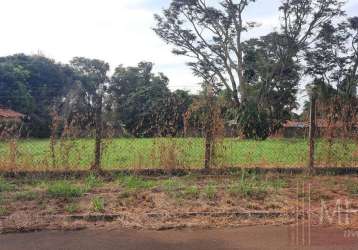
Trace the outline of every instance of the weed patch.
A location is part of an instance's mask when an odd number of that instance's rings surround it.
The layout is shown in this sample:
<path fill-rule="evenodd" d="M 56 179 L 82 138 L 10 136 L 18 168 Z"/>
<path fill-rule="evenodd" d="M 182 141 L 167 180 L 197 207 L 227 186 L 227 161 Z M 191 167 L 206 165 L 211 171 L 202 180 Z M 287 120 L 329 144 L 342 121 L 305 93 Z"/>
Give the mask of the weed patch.
<path fill-rule="evenodd" d="M 133 190 L 149 189 L 154 187 L 156 186 L 156 182 L 151 180 L 146 180 L 142 178 L 134 176 L 119 176 L 118 179 L 119 184 L 125 188 Z"/>
<path fill-rule="evenodd" d="M 4 178 L 2 177 L 0 177 L 0 192 L 12 191 L 14 189 L 14 185 L 13 185 Z"/>
<path fill-rule="evenodd" d="M 354 196 L 358 195 L 358 183 L 356 182 L 351 181 L 347 183 L 346 186 L 347 192 L 351 195 L 356 195 Z"/>
<path fill-rule="evenodd" d="M 171 179 L 164 180 L 161 185 L 164 191 L 169 193 L 173 192 L 177 192 L 178 190 L 182 188 L 182 182 L 174 178 L 169 178 Z"/>
<path fill-rule="evenodd" d="M 87 190 L 90 190 L 97 187 L 101 187 L 103 184 L 103 183 L 102 179 L 101 179 L 95 175 L 93 174 L 91 174 L 87 176 L 85 180 L 85 186 Z"/>
<path fill-rule="evenodd" d="M 47 192 L 50 197 L 55 198 L 64 198 L 68 199 L 71 198 L 80 197 L 83 195 L 84 191 L 81 187 L 74 185 L 71 183 L 67 181 L 57 181 L 49 186 Z"/>
<path fill-rule="evenodd" d="M 20 201 L 29 201 L 36 200 L 38 197 L 38 193 L 31 191 L 23 191 L 15 193 L 14 198 L 15 200 Z"/>
<path fill-rule="evenodd" d="M 9 214 L 9 213 L 8 209 L 4 206 L 0 206 L 0 216 L 5 216 Z"/>
<path fill-rule="evenodd" d="M 216 198 L 217 196 L 217 190 L 216 186 L 215 186 L 212 183 L 208 184 L 208 185 L 204 187 L 203 192 L 203 193 L 207 199 L 212 200 Z"/>
<path fill-rule="evenodd" d="M 105 202 L 103 198 L 99 197 L 94 197 L 91 201 L 91 210 L 94 212 L 104 212 Z"/>
<path fill-rule="evenodd" d="M 198 187 L 196 186 L 191 186 L 187 187 L 183 190 L 179 192 L 178 193 L 179 198 L 190 199 L 198 199 L 200 194 L 200 191 Z"/>
<path fill-rule="evenodd" d="M 72 213 L 78 212 L 79 208 L 77 204 L 73 203 L 69 203 L 71 204 L 67 204 L 65 207 L 65 211 L 70 214 L 74 214 Z"/>

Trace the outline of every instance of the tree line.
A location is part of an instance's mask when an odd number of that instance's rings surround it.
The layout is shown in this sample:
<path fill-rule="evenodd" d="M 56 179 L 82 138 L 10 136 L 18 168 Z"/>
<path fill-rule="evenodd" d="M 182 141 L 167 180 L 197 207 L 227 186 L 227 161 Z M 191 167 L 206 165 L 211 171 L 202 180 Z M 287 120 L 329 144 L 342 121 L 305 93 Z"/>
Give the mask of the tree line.
<path fill-rule="evenodd" d="M 84 58 L 75 58 L 68 64 L 61 64 L 40 55 L 30 55 L 19 54 L 11 56 L 0 58 L 0 105 L 17 111 L 27 115 L 24 132 L 31 137 L 50 137 L 54 115 L 60 116 L 61 123 L 59 127 L 60 132 L 69 125 L 77 128 L 81 131 L 87 131 L 94 128 L 96 110 L 98 106 L 98 98 L 102 96 L 101 103 L 103 122 L 109 126 L 118 133 L 140 137 L 159 135 L 177 135 L 183 130 L 184 114 L 192 102 L 194 96 L 183 90 L 170 91 L 168 87 L 169 79 L 162 73 L 157 74 L 153 73 L 153 63 L 147 62 L 141 62 L 135 67 L 125 67 L 121 65 L 114 69 L 114 73 L 109 77 L 109 65 L 105 62 L 100 60 Z"/>
<path fill-rule="evenodd" d="M 274 31 L 261 37 L 244 40 L 243 35 L 260 25 L 245 19 L 247 9 L 256 0 L 223 0 L 215 4 L 210 4 L 204 0 L 172 0 L 168 8 L 160 14 L 155 15 L 156 25 L 153 31 L 167 43 L 173 46 L 173 54 L 188 57 L 188 65 L 196 76 L 202 79 L 203 91 L 196 95 L 181 90 L 171 91 L 168 87 L 169 79 L 162 73 L 157 74 L 153 72 L 153 62 L 140 62 L 137 66 L 129 67 L 120 66 L 116 67 L 113 74 L 109 77 L 109 65 L 104 61 L 85 58 L 75 58 L 68 64 L 63 64 L 39 55 L 30 56 L 21 54 L 0 58 L 0 105 L 8 107 L 27 115 L 26 127 L 28 135 L 34 137 L 47 137 L 51 135 L 54 113 L 61 117 L 60 131 L 71 125 L 79 128 L 83 131 L 90 130 L 99 118 L 116 133 L 126 134 L 138 137 L 161 136 L 178 136 L 183 134 L 186 122 L 203 125 L 202 119 L 207 111 L 203 108 L 193 108 L 203 98 L 208 98 L 208 89 L 226 124 L 232 124 L 247 138 L 265 139 L 282 127 L 283 122 L 298 116 L 293 112 L 298 108 L 298 92 L 301 85 L 307 86 L 309 96 L 326 100 L 339 97 L 351 103 L 357 98 L 358 38 L 358 17 L 348 17 L 343 10 L 345 0 L 282 0 L 279 10 L 280 16 L 280 26 Z M 193 113 L 189 118 L 188 112 Z"/>

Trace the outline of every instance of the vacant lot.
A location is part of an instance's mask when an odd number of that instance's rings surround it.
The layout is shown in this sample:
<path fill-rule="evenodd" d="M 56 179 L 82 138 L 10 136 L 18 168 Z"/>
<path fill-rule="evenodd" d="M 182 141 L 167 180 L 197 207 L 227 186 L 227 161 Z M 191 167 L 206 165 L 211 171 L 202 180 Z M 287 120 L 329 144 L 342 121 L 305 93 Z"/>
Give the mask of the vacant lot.
<path fill-rule="evenodd" d="M 104 151 L 102 159 L 102 164 L 105 169 L 132 168 L 167 168 L 184 167 L 195 168 L 202 167 L 204 156 L 204 140 L 200 138 L 151 138 L 149 139 L 113 139 L 104 141 Z M 87 169 L 93 161 L 94 139 L 76 139 L 74 140 L 59 140 L 53 143 L 53 152 L 51 148 L 50 140 L 22 140 L 12 143 L 0 142 L 0 164 L 3 168 L 7 167 L 25 169 Z M 250 167 L 254 166 L 269 167 L 300 167 L 306 165 L 308 152 L 307 140 L 301 139 L 271 139 L 263 141 L 243 140 L 231 138 L 222 140 L 215 144 L 215 156 L 213 160 L 213 165 L 223 167 L 231 166 Z M 358 162 L 358 154 L 357 145 L 350 141 L 337 141 L 330 143 L 320 140 L 317 145 L 316 159 L 318 164 L 334 166 L 356 166 Z"/>

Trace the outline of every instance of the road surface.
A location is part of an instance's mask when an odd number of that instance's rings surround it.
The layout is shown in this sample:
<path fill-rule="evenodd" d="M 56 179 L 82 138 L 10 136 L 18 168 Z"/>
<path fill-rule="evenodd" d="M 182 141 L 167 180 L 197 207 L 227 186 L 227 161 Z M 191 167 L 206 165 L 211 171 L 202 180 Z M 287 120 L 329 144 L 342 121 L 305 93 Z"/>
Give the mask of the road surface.
<path fill-rule="evenodd" d="M 343 250 L 354 249 L 358 249 L 358 234 L 352 231 L 349 237 L 345 236 L 343 230 L 328 228 L 312 228 L 311 233 L 311 243 L 309 248 L 308 232 L 303 237 L 301 229 L 298 235 L 299 242 L 297 242 L 297 232 L 295 227 L 291 227 L 281 226 L 277 227 L 269 226 L 262 226 L 258 227 L 248 227 L 232 229 L 163 231 L 137 231 L 115 230 L 87 230 L 71 232 L 48 231 L 20 234 L 12 234 L 0 235 L 0 250 L 21 250 L 19 249 L 36 250 L 55 249 L 67 250 L 73 249 L 78 250 L 110 250 L 114 249 L 139 250 L 175 250 L 179 249 L 192 250 L 222 250 L 237 249 L 244 250 L 269 249 L 281 249 L 285 250 L 292 249 Z"/>

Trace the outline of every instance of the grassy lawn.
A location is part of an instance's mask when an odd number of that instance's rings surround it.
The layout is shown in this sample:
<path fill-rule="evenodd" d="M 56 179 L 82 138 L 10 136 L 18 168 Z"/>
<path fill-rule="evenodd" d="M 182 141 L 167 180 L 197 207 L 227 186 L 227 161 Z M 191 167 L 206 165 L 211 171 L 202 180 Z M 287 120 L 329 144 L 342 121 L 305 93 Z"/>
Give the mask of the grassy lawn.
<path fill-rule="evenodd" d="M 104 169 L 133 168 L 158 168 L 187 167 L 195 168 L 203 166 L 204 152 L 204 140 L 200 138 L 166 138 L 132 139 L 121 138 L 104 141 L 104 149 L 102 164 Z M 214 166 L 240 166 L 291 167 L 304 166 L 307 161 L 307 141 L 303 139 L 271 139 L 263 141 L 243 140 L 231 138 L 216 144 L 215 149 Z M 49 140 L 38 140 L 30 139 L 18 141 L 13 147 L 4 142 L 0 143 L 0 166 L 13 165 L 8 163 L 16 158 L 16 166 L 20 168 L 38 169 L 53 168 L 88 169 L 93 160 L 94 139 L 83 139 L 58 141 L 55 146 L 55 158 L 52 157 Z M 350 142 L 336 142 L 331 145 L 324 141 L 318 141 L 316 159 L 319 164 L 330 164 L 334 166 L 357 165 L 356 143 Z"/>

